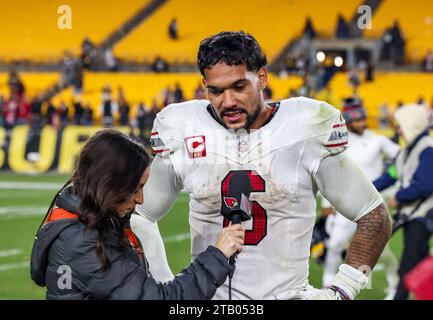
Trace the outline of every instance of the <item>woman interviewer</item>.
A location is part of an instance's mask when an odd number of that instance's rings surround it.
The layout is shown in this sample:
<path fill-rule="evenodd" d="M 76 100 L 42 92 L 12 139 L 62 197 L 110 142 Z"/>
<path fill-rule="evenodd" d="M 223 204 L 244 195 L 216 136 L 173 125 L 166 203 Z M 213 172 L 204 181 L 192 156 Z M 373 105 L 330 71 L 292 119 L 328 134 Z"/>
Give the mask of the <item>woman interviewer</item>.
<path fill-rule="evenodd" d="M 151 275 L 140 242 L 130 229 L 129 221 L 136 205 L 143 202 L 143 187 L 148 178 L 150 158 L 142 146 L 124 134 L 114 130 L 107 129 L 99 132 L 89 139 L 81 152 L 75 172 L 65 185 L 53 199 L 45 219 L 35 238 L 31 260 L 31 277 L 37 285 L 47 287 L 46 299 L 208 299 L 212 298 L 218 286 L 222 285 L 231 270 L 227 259 L 237 251 L 242 250 L 244 230 L 240 225 L 232 225 L 222 230 L 214 246 L 210 246 L 202 253 L 172 281 L 165 283 L 157 282 Z"/>

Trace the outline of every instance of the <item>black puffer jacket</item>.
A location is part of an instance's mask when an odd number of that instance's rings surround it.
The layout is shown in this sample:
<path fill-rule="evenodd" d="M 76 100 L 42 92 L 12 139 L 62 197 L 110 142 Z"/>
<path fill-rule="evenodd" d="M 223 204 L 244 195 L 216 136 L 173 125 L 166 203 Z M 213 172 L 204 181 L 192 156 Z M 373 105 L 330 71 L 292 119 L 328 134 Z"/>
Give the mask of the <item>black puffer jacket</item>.
<path fill-rule="evenodd" d="M 208 299 L 212 298 L 217 288 L 222 285 L 230 271 L 230 267 L 225 257 L 219 250 L 212 246 L 200 255 L 172 281 L 163 284 L 156 281 L 151 275 L 144 255 L 139 255 L 132 246 L 124 248 L 119 247 L 115 228 L 111 230 L 107 240 L 106 251 L 112 266 L 106 271 L 101 273 L 101 263 L 96 252 L 96 244 L 99 233 L 95 230 L 85 230 L 85 226 L 70 212 L 77 212 L 76 208 L 64 208 L 59 219 L 47 223 L 38 231 L 33 248 L 31 260 L 31 277 L 37 285 L 47 287 L 47 299 L 155 299 Z M 70 285 L 64 274 L 65 270 L 72 270 Z M 57 201 L 57 205 L 62 203 L 62 201 Z"/>

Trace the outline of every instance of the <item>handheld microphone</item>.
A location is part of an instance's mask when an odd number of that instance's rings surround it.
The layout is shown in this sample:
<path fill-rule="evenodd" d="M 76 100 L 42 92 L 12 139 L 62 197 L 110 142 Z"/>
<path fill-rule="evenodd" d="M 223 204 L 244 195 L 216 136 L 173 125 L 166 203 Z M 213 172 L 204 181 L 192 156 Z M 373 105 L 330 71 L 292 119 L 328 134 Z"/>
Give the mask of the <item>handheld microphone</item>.
<path fill-rule="evenodd" d="M 222 215 L 233 224 L 238 224 L 251 218 L 251 214 L 252 204 L 249 198 L 251 191 L 251 184 L 250 180 L 245 171 L 233 171 L 232 175 L 229 182 L 227 195 L 223 196 L 221 210 Z"/>
<path fill-rule="evenodd" d="M 244 221 L 251 219 L 252 202 L 250 201 L 249 197 L 251 193 L 251 182 L 245 171 L 233 171 L 232 175 L 229 182 L 227 195 L 223 196 L 221 210 L 222 215 L 233 224 L 239 224 Z M 231 280 L 235 271 L 237 252 L 230 257 L 229 262 L 232 271 L 229 274 L 229 300 L 231 300 Z"/>

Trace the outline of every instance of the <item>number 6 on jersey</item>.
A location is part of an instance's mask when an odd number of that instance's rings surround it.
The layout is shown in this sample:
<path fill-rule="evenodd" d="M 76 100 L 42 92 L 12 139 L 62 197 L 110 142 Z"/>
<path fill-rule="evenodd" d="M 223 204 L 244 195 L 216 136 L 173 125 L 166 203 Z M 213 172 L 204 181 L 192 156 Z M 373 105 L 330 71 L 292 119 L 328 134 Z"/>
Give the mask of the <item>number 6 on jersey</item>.
<path fill-rule="evenodd" d="M 252 201 L 252 229 L 246 231 L 244 245 L 258 245 L 262 239 L 266 236 L 267 232 L 267 211 L 256 201 Z M 266 192 L 265 181 L 256 171 L 250 170 L 235 170 L 238 171 L 242 171 L 249 177 L 251 185 L 251 192 Z M 221 193 L 222 201 L 228 194 L 228 188 L 230 180 L 233 176 L 234 170 L 232 170 L 225 176 L 221 183 Z M 228 219 L 224 219 L 223 227 L 227 227 L 229 223 Z"/>

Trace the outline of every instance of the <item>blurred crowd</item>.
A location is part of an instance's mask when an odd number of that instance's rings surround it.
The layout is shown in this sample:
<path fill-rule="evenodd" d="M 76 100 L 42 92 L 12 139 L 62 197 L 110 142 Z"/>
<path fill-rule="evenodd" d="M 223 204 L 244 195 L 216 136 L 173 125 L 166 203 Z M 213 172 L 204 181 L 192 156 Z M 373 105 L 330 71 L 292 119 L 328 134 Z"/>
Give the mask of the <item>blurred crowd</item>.
<path fill-rule="evenodd" d="M 184 92 L 180 84 L 176 83 L 173 88 L 167 87 L 161 94 L 160 99 L 154 98 L 150 106 L 143 101 L 134 104 L 130 103 L 123 88 L 119 87 L 115 90 L 107 85 L 101 90 L 101 96 L 99 105 L 93 106 L 82 98 L 82 85 L 74 87 L 72 98 L 68 101 L 61 99 L 49 99 L 43 102 L 40 96 L 30 97 L 26 94 L 25 85 L 17 72 L 13 71 L 9 75 L 8 85 L 9 91 L 9 96 L 0 95 L 0 127 L 4 127 L 8 131 L 18 125 L 29 124 L 35 131 L 46 125 L 52 126 L 58 129 L 62 129 L 68 125 L 89 126 L 95 125 L 107 127 L 120 126 L 125 126 L 137 129 L 138 136 L 145 141 L 152 127 L 155 116 L 164 106 L 173 103 L 178 103 L 186 100 Z M 198 84 L 193 94 L 193 99 L 206 99 L 206 94 L 202 85 Z"/>

